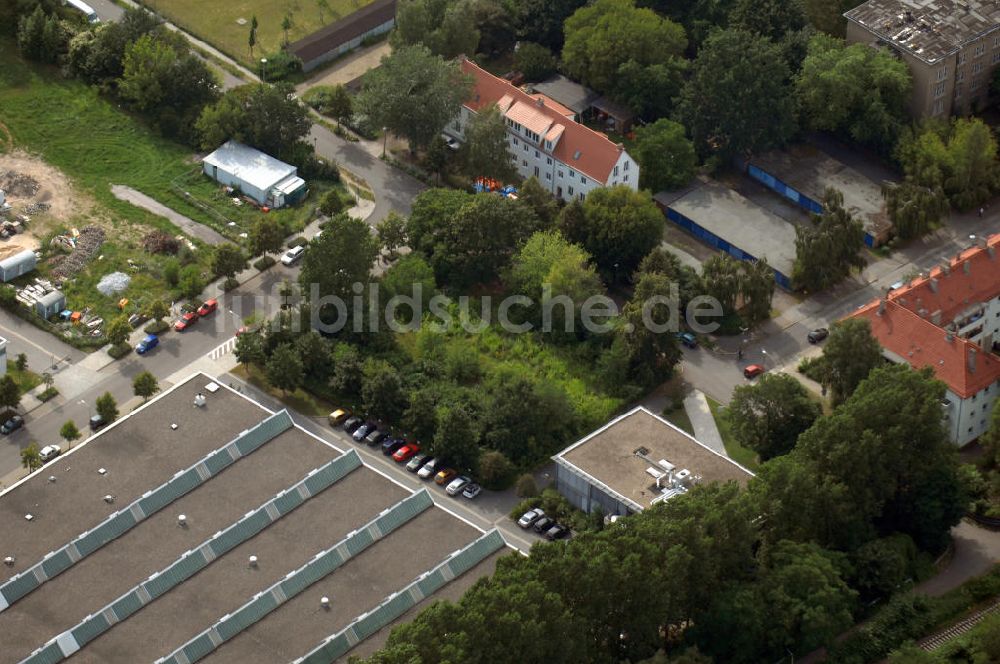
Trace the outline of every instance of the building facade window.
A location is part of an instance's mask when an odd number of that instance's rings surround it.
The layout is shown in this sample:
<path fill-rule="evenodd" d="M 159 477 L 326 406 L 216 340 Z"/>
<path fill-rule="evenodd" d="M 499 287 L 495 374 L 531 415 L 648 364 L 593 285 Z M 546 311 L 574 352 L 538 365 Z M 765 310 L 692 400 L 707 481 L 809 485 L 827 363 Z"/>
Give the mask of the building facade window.
<path fill-rule="evenodd" d="M 575 177 L 575 171 L 571 169 L 569 171 L 569 178 L 571 179 Z"/>
<path fill-rule="evenodd" d="M 580 192 L 579 196 L 579 200 L 583 201 L 585 197 L 585 193 L 584 192 Z"/>
<path fill-rule="evenodd" d="M 964 80 L 964 71 L 963 69 L 959 69 L 956 73 L 956 81 L 960 82 Z"/>
<path fill-rule="evenodd" d="M 523 147 L 524 152 L 528 152 L 529 150 L 529 144 L 524 142 Z"/>
<path fill-rule="evenodd" d="M 522 160 L 522 163 L 523 167 L 527 167 L 528 166 L 528 162 L 526 160 Z"/>
<path fill-rule="evenodd" d="M 977 90 L 980 86 L 980 82 L 978 78 L 974 78 L 970 86 L 970 90 Z"/>
<path fill-rule="evenodd" d="M 629 181 L 629 175 L 627 174 L 625 174 L 623 178 L 624 183 Z"/>
<path fill-rule="evenodd" d="M 624 167 L 623 167 L 625 171 L 628 171 L 629 169 L 630 162 L 626 160 L 624 163 Z"/>
<path fill-rule="evenodd" d="M 538 143 L 540 139 L 539 135 L 525 128 L 525 133 L 526 137 L 533 141 L 533 142 Z"/>
<path fill-rule="evenodd" d="M 616 165 L 613 172 L 615 177 L 619 175 L 619 166 Z"/>
<path fill-rule="evenodd" d="M 570 196 L 574 195 L 574 188 L 571 186 L 569 186 L 568 189 L 568 193 Z"/>
<path fill-rule="evenodd" d="M 958 54 L 958 64 L 960 65 L 965 63 L 966 59 L 966 53 L 963 51 Z"/>
<path fill-rule="evenodd" d="M 539 168 L 540 167 L 536 166 L 534 168 L 534 176 L 537 177 L 540 175 Z"/>
<path fill-rule="evenodd" d="M 587 178 L 581 175 L 580 180 L 582 185 L 586 185 L 587 183 Z"/>
<path fill-rule="evenodd" d="M 993 48 L 997 48 L 1000 47 L 1000 36 L 995 36 L 993 42 Z"/>
<path fill-rule="evenodd" d="M 564 177 L 564 173 L 562 170 L 558 170 L 558 176 L 559 178 L 563 178 Z"/>
<path fill-rule="evenodd" d="M 535 150 L 535 159 L 540 158 L 540 154 L 538 150 Z"/>
<path fill-rule="evenodd" d="M 985 43 L 977 45 L 974 49 L 974 57 L 979 57 L 983 55 L 985 51 Z"/>
<path fill-rule="evenodd" d="M 992 64 L 997 64 L 1000 60 L 1000 52 L 994 52 L 992 56 Z"/>
<path fill-rule="evenodd" d="M 933 115 L 940 115 L 943 111 L 943 101 L 939 100 L 934 103 L 934 106 L 932 112 Z"/>
<path fill-rule="evenodd" d="M 944 93 L 945 89 L 945 83 L 941 82 L 936 84 L 933 89 L 933 94 L 935 98 L 941 97 Z"/>
<path fill-rule="evenodd" d="M 974 63 L 972 67 L 972 71 L 973 75 L 981 73 L 983 69 L 983 64 L 981 63 Z"/>
<path fill-rule="evenodd" d="M 937 81 L 944 81 L 947 77 L 948 69 L 947 67 L 943 67 L 937 70 Z"/>
<path fill-rule="evenodd" d="M 551 181 L 552 177 L 550 172 L 549 174 L 547 171 L 546 175 L 546 179 L 550 181 Z"/>
<path fill-rule="evenodd" d="M 513 140 L 513 144 L 515 147 L 519 145 L 519 141 L 516 137 L 511 140 Z"/>
<path fill-rule="evenodd" d="M 552 163 L 552 159 L 548 157 L 546 159 L 546 163 L 547 165 L 551 165 Z"/>

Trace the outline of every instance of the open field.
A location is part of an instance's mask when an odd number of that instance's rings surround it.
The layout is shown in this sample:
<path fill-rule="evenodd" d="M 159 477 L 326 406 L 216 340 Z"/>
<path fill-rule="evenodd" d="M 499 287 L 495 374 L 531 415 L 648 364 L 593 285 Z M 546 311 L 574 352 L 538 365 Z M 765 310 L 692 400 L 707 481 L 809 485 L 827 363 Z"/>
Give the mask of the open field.
<path fill-rule="evenodd" d="M 285 15 L 290 16 L 292 24 L 287 36 L 290 42 L 296 41 L 327 25 L 345 17 L 370 3 L 370 0 L 233 0 L 227 2 L 206 3 L 202 0 L 141 0 L 144 4 L 180 27 L 211 44 L 222 51 L 259 71 L 261 56 L 278 50 L 286 37 L 281 26 Z M 258 19 L 257 44 L 251 59 L 248 44 L 250 22 L 253 15 Z"/>

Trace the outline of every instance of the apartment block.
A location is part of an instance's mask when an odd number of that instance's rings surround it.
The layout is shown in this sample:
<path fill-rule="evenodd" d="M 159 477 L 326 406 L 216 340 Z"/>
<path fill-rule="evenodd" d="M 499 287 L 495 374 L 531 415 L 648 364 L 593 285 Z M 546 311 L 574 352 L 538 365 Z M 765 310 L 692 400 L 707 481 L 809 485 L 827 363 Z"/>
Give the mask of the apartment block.
<path fill-rule="evenodd" d="M 1000 62 L 1000 3 L 989 0 L 871 0 L 845 13 L 847 20 L 847 41 L 888 49 L 907 64 L 913 78 L 913 88 L 909 111 L 916 118 L 941 117 L 966 114 L 977 111 L 987 103 L 992 72 Z"/>

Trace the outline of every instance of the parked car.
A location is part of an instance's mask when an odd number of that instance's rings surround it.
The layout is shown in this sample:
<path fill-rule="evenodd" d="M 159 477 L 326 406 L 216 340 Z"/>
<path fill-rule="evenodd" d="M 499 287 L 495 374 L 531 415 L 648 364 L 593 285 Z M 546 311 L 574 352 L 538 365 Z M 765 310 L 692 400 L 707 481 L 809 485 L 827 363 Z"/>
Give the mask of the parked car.
<path fill-rule="evenodd" d="M 6 434 L 10 434 L 24 426 L 24 419 L 18 415 L 14 415 L 0 426 L 0 433 Z"/>
<path fill-rule="evenodd" d="M 903 287 L 904 283 L 905 282 L 901 280 L 896 282 L 895 282 L 888 287 L 888 291 L 893 291 Z"/>
<path fill-rule="evenodd" d="M 415 473 L 431 458 L 428 454 L 422 453 L 418 453 L 410 458 L 405 467 L 407 471 Z"/>
<path fill-rule="evenodd" d="M 450 468 L 446 468 L 439 471 L 434 477 L 434 482 L 440 486 L 444 486 L 457 476 L 458 474 L 457 470 Z"/>
<path fill-rule="evenodd" d="M 455 496 L 461 492 L 466 486 L 472 482 L 471 478 L 464 476 L 459 476 L 452 480 L 446 487 L 447 494 L 451 496 Z"/>
<path fill-rule="evenodd" d="M 396 450 L 403 446 L 406 442 L 403 438 L 389 436 L 381 442 L 381 447 L 382 453 L 386 456 L 390 456 L 394 454 Z"/>
<path fill-rule="evenodd" d="M 217 310 L 218 302 L 216 298 L 212 298 L 207 300 L 198 308 L 197 313 L 199 317 L 203 317 Z"/>
<path fill-rule="evenodd" d="M 677 337 L 681 344 L 689 348 L 693 349 L 698 347 L 698 342 L 697 337 L 693 334 L 689 332 L 678 332 Z"/>
<path fill-rule="evenodd" d="M 563 538 L 569 535 L 570 531 L 569 528 L 561 524 L 556 523 L 549 528 L 544 534 L 545 538 L 551 541 Z"/>
<path fill-rule="evenodd" d="M 437 471 L 439 467 L 443 464 L 442 460 L 435 458 L 431 458 L 418 470 L 417 474 L 420 479 L 427 479 L 433 476 Z"/>
<path fill-rule="evenodd" d="M 107 424 L 104 419 L 100 414 L 94 414 L 89 420 L 89 428 L 93 431 L 97 431 L 104 427 Z"/>
<path fill-rule="evenodd" d="M 758 364 L 751 364 L 746 367 L 743 372 L 746 379 L 752 379 L 764 373 L 766 368 Z"/>
<path fill-rule="evenodd" d="M 281 263 L 286 266 L 290 266 L 297 262 L 301 258 L 305 251 L 305 246 L 300 245 L 289 249 L 280 259 Z"/>
<path fill-rule="evenodd" d="M 184 331 L 196 323 L 198 319 L 197 313 L 193 312 L 186 312 L 174 323 L 174 329 L 177 331 Z"/>
<path fill-rule="evenodd" d="M 820 342 L 824 340 L 829 335 L 828 328 L 818 328 L 808 333 L 807 339 L 810 343 L 815 344 Z"/>
<path fill-rule="evenodd" d="M 526 529 L 532 526 L 537 521 L 545 516 L 544 511 L 538 508 L 536 508 L 526 512 L 526 513 L 521 516 L 517 523 L 522 529 Z"/>
<path fill-rule="evenodd" d="M 356 416 L 351 416 L 345 420 L 343 424 L 343 428 L 347 433 L 351 434 L 357 430 L 360 426 L 364 424 L 364 420 L 360 417 Z"/>
<path fill-rule="evenodd" d="M 381 431 L 376 428 L 369 431 L 364 440 L 367 445 L 374 447 L 380 444 L 389 437 L 389 432 Z"/>
<path fill-rule="evenodd" d="M 148 320 L 148 316 L 142 313 L 134 313 L 129 316 L 128 322 L 130 326 L 134 329 L 138 327 L 144 323 Z"/>
<path fill-rule="evenodd" d="M 546 516 L 539 519 L 534 523 L 532 527 L 537 533 L 542 534 L 546 532 L 550 528 L 556 524 L 555 520 L 551 518 Z"/>
<path fill-rule="evenodd" d="M 352 435 L 353 439 L 357 442 L 362 442 L 370 432 L 377 430 L 377 428 L 374 424 L 364 423 L 355 429 Z"/>
<path fill-rule="evenodd" d="M 335 427 L 344 424 L 351 415 L 349 411 L 344 409 L 337 409 L 329 414 L 328 421 L 331 427 Z"/>
<path fill-rule="evenodd" d="M 43 462 L 47 462 L 55 458 L 61 454 L 61 447 L 58 445 L 45 445 L 39 452 L 39 457 Z"/>
<path fill-rule="evenodd" d="M 394 461 L 401 463 L 415 458 L 420 448 L 416 443 L 405 443 L 399 447 L 391 454 Z M 409 469 L 409 464 L 407 464 L 407 469 Z"/>
<path fill-rule="evenodd" d="M 149 334 L 138 343 L 135 349 L 137 354 L 144 354 L 156 347 L 159 342 L 158 336 L 153 334 Z"/>
<path fill-rule="evenodd" d="M 480 485 L 474 482 L 467 485 L 462 492 L 463 497 L 471 500 L 477 497 L 481 493 L 482 489 Z"/>

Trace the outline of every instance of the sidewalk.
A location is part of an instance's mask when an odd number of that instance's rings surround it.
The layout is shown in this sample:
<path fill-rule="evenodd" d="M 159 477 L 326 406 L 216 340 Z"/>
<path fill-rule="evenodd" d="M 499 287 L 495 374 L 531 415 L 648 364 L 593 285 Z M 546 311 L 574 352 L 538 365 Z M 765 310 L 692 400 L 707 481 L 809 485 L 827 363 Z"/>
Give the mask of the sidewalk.
<path fill-rule="evenodd" d="M 704 393 L 694 388 L 684 399 L 683 405 L 693 427 L 696 439 L 713 450 L 724 456 L 728 456 L 719 430 Z"/>

